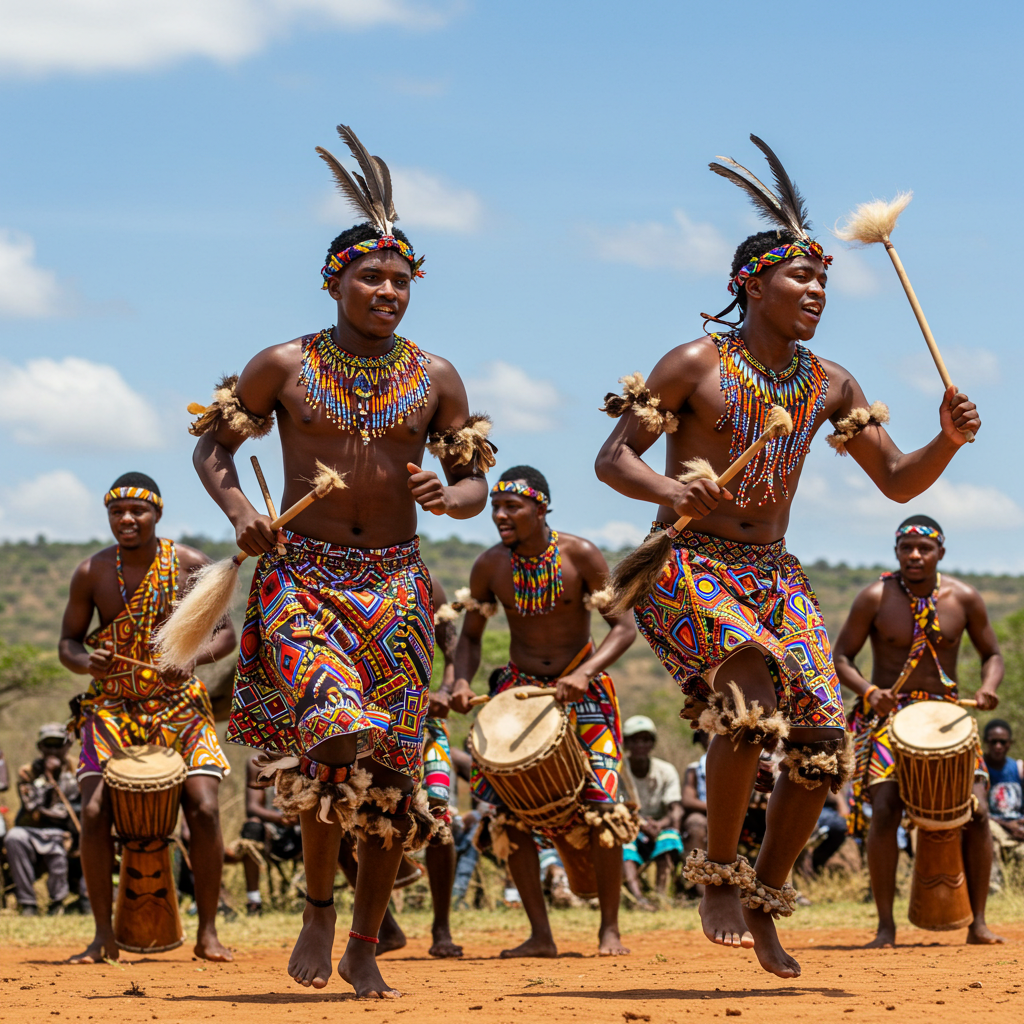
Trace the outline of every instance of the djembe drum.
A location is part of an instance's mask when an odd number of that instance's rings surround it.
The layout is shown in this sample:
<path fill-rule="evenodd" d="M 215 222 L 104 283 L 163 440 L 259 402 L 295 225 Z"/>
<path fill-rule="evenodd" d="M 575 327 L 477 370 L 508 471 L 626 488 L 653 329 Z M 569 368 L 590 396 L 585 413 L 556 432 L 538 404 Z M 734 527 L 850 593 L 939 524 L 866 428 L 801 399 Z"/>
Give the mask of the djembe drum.
<path fill-rule="evenodd" d="M 973 919 L 965 877 L 961 844 L 962 830 L 974 811 L 972 791 L 978 748 L 978 731 L 974 719 L 957 703 L 935 700 L 912 703 L 895 714 L 890 725 L 890 738 L 896 761 L 899 790 L 911 822 L 918 828 L 908 918 L 917 927 L 936 931 L 959 929 L 972 923 Z"/>
<path fill-rule="evenodd" d="M 122 755 L 112 757 L 104 767 L 103 780 L 110 794 L 115 830 L 122 845 L 120 877 L 114 923 L 115 938 L 119 947 L 129 952 L 150 953 L 169 951 L 181 945 L 184 938 L 178 907 L 177 893 L 171 869 L 169 838 L 176 827 L 181 794 L 187 773 L 186 765 L 180 754 L 170 748 L 155 745 L 125 747 Z"/>
<path fill-rule="evenodd" d="M 589 764 L 577 737 L 569 728 L 569 715 L 554 698 L 554 690 L 521 687 L 507 690 L 491 699 L 478 714 L 469 735 L 469 748 L 482 773 L 514 816 L 530 827 L 557 828 L 568 824 L 582 805 L 582 794 L 589 775 Z M 565 868 L 570 887 L 577 895 L 588 897 L 597 894 L 596 875 L 587 850 L 578 850 L 560 836 L 555 842 Z"/>

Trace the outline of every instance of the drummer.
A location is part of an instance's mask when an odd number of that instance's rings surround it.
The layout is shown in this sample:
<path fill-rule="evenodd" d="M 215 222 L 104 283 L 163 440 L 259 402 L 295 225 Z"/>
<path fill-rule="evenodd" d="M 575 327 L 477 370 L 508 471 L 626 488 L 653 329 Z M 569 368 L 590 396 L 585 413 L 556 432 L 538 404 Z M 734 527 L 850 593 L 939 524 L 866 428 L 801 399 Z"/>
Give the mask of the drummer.
<path fill-rule="evenodd" d="M 190 574 L 210 560 L 198 550 L 155 535 L 164 504 L 158 486 L 149 476 L 135 472 L 118 477 L 104 497 L 109 523 L 117 543 L 90 556 L 73 573 L 59 644 L 60 660 L 71 672 L 93 676 L 76 725 L 83 743 L 78 772 L 82 803 L 82 862 L 96 926 L 95 940 L 72 963 L 99 963 L 119 956 L 111 922 L 113 849 L 110 800 L 101 776 L 114 745 L 157 744 L 174 748 L 183 756 L 189 771 L 181 797 L 190 832 L 198 914 L 195 956 L 220 962 L 233 959 L 217 937 L 215 918 L 219 899 L 223 852 L 218 803 L 219 783 L 230 767 L 219 745 L 206 686 L 191 672 L 153 671 L 133 662 L 152 662 L 151 638 L 185 588 Z M 200 662 L 209 663 L 232 653 L 236 642 L 232 623 L 225 618 Z M 98 612 L 99 628 L 89 632 L 90 623 Z"/>
<path fill-rule="evenodd" d="M 887 572 L 858 595 L 833 649 L 838 678 L 859 698 L 853 722 L 857 752 L 854 798 L 871 803 L 871 822 L 866 844 L 872 891 L 878 914 L 877 935 L 867 948 L 894 947 L 896 935 L 893 908 L 898 851 L 897 832 L 903 813 L 889 733 L 890 713 L 920 700 L 958 700 L 957 659 L 965 630 L 981 659 L 981 687 L 976 694 L 978 710 L 991 710 L 999 704 L 996 692 L 1004 673 L 1003 659 L 983 601 L 976 589 L 937 570 L 945 553 L 943 532 L 936 520 L 917 514 L 905 520 L 896 531 L 897 572 Z M 966 878 L 974 920 L 967 933 L 968 944 L 1004 942 L 986 926 L 985 911 L 993 852 L 987 817 L 988 774 L 979 749 L 974 788 L 978 809 L 964 829 L 963 850 Z M 872 678 L 869 683 L 860 673 L 854 660 L 868 638 L 872 649 Z"/>
<path fill-rule="evenodd" d="M 604 613 L 602 589 L 609 569 L 599 550 L 587 540 L 551 529 L 547 522 L 550 490 L 546 477 L 530 466 L 517 466 L 504 473 L 491 492 L 492 515 L 501 542 L 480 555 L 472 567 L 469 598 L 462 602 L 467 612 L 455 656 L 456 679 L 450 707 L 465 714 L 473 694 L 470 684 L 481 662 L 481 636 L 500 602 L 506 613 L 511 637 L 509 662 L 503 669 L 494 693 L 525 685 L 552 687 L 559 702 L 570 707 L 571 722 L 589 757 L 594 774 L 575 818 L 557 831 L 564 835 L 580 824 L 589 807 L 589 848 L 597 879 L 601 911 L 599 954 L 625 955 L 618 928 L 623 843 L 636 837 L 636 823 L 618 799 L 622 744 L 619 709 L 613 682 L 605 670 L 631 646 L 636 631 L 630 614 L 612 617 Z M 537 848 L 531 835 L 510 823 L 500 807 L 489 828 L 493 840 L 503 828 L 510 842 L 509 866 L 531 925 L 531 937 L 515 948 L 503 951 L 501 957 L 555 957 L 558 951 L 550 929 L 541 883 Z M 600 612 L 612 628 L 598 648 L 590 637 L 591 608 Z M 477 798 L 498 805 L 498 798 L 474 764 L 472 786 Z M 542 838 L 553 838 L 553 830 L 539 829 Z M 601 833 L 611 845 L 601 844 Z"/>

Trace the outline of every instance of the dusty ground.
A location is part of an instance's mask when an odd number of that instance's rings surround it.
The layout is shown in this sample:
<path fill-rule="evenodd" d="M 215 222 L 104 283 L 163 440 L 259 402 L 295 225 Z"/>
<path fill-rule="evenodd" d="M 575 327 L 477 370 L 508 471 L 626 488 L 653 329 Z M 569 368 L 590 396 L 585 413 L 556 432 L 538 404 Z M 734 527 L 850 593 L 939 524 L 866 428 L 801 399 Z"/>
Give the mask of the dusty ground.
<path fill-rule="evenodd" d="M 989 1024 L 1024 1020 L 1024 925 L 1003 926 L 999 929 L 1011 940 L 1005 947 L 963 946 L 963 933 L 938 934 L 907 930 L 900 949 L 868 952 L 857 948 L 872 935 L 863 929 L 786 929 L 787 945 L 803 963 L 803 977 L 794 981 L 776 980 L 759 971 L 752 953 L 717 950 L 694 931 L 660 930 L 629 936 L 632 956 L 615 960 L 597 959 L 588 939 L 570 935 L 558 960 L 496 961 L 509 936 L 498 932 L 472 934 L 464 960 L 439 962 L 426 956 L 427 939 L 414 937 L 405 949 L 386 956 L 385 978 L 407 994 L 398 1002 L 357 1002 L 336 975 L 327 989 L 316 993 L 293 985 L 286 976 L 287 944 L 239 951 L 235 963 L 219 966 L 193 960 L 184 949 L 150 958 L 126 954 L 120 964 L 73 968 L 61 962 L 73 949 L 60 947 L 5 948 L 0 989 L 5 1020 L 19 1024 L 53 1024 L 53 1019 L 133 1024 L 154 1019 L 169 1024 L 211 1019 L 228 1024 L 252 1024 L 260 1019 L 291 1024 L 335 1020 L 356 1013 L 365 1024 L 440 1024 L 456 1020 L 473 1024 L 584 1020 L 598 1024 L 648 1020 L 653 1024 L 680 1024 L 717 1017 L 740 1016 L 750 1021 L 885 1022 L 983 1020 Z"/>

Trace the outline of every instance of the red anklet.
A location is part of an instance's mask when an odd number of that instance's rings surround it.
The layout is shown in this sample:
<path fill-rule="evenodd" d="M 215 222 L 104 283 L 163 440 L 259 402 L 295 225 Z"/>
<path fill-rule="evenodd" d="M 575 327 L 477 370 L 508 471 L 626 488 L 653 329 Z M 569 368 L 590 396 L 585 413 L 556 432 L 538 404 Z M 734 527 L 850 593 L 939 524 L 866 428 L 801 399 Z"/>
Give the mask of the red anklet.
<path fill-rule="evenodd" d="M 380 938 L 363 935 L 352 930 L 350 930 L 349 937 L 373 944 L 379 944 Z"/>

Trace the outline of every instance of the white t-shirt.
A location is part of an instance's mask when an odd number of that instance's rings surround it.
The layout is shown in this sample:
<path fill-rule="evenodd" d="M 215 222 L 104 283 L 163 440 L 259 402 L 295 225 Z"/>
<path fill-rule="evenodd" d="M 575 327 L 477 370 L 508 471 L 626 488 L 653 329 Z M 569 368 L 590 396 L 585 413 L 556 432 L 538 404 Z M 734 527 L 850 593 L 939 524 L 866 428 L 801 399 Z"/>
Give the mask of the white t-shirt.
<path fill-rule="evenodd" d="M 669 807 L 672 803 L 681 801 L 681 786 L 679 772 L 672 764 L 656 757 L 651 757 L 647 774 L 642 779 L 631 773 L 628 756 L 624 762 L 625 770 L 630 771 L 635 784 L 640 804 L 640 813 L 645 817 L 657 820 L 665 816 Z"/>

